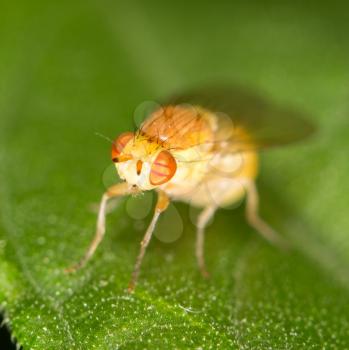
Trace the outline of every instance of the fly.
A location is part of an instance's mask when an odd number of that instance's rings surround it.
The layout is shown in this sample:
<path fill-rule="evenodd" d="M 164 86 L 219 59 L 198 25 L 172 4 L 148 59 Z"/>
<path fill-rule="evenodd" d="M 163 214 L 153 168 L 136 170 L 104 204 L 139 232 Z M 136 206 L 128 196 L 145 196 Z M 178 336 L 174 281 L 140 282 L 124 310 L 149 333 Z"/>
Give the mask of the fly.
<path fill-rule="evenodd" d="M 312 126 L 298 113 L 276 106 L 239 88 L 218 87 L 174 97 L 149 114 L 137 132 L 123 132 L 113 143 L 111 157 L 118 173 L 123 182 L 112 186 L 103 194 L 100 205 L 95 236 L 83 258 L 79 263 L 66 270 L 70 272 L 82 268 L 93 255 L 105 233 L 106 205 L 109 199 L 155 189 L 158 195 L 153 217 L 144 235 L 127 291 L 132 292 L 136 286 L 143 258 L 160 215 L 165 211 L 172 200 L 185 202 L 202 209 L 198 217 L 195 254 L 202 276 L 208 277 L 204 256 L 204 235 L 207 224 L 219 208 L 232 204 L 246 197 L 246 219 L 251 226 L 270 242 L 283 246 L 285 242 L 258 214 L 259 198 L 255 182 L 258 172 L 258 151 L 263 148 L 290 143 L 306 137 L 313 131 Z"/>

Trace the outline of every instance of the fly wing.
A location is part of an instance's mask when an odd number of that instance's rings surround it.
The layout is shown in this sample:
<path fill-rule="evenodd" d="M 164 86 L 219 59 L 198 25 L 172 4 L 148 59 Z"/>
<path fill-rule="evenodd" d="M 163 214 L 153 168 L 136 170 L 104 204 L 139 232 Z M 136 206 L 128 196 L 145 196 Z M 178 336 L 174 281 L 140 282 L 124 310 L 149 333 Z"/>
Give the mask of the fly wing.
<path fill-rule="evenodd" d="M 190 104 L 194 106 L 200 106 L 213 112 L 218 115 L 218 135 L 217 143 L 221 144 L 221 141 L 228 141 L 228 145 L 225 146 L 225 151 L 231 151 L 253 149 L 258 149 L 292 143 L 305 138 L 311 134 L 314 130 L 313 125 L 305 119 L 303 114 L 294 110 L 276 105 L 259 96 L 239 87 L 224 87 L 213 87 L 184 94 L 175 96 L 166 102 L 169 104 Z"/>

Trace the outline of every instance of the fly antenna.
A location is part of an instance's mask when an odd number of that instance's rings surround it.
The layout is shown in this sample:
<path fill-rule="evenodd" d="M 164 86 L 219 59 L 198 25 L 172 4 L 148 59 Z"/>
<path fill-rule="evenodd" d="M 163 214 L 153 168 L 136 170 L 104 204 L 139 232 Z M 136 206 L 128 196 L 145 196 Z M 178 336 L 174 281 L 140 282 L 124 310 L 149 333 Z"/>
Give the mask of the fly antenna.
<path fill-rule="evenodd" d="M 100 137 L 110 142 L 110 143 L 114 144 L 114 141 L 112 140 L 108 137 L 98 132 L 95 132 L 95 135 Z"/>

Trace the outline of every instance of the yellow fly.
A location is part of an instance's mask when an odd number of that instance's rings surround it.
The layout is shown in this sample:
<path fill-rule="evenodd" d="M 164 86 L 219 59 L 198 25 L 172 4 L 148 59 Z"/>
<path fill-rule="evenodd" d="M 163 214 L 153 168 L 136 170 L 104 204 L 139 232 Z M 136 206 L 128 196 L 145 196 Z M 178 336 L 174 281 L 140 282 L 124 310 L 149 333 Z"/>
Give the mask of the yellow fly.
<path fill-rule="evenodd" d="M 159 194 L 153 217 L 143 239 L 128 288 L 130 292 L 134 290 L 144 255 L 159 217 L 167 208 L 171 200 L 186 202 L 202 209 L 197 222 L 196 257 L 202 275 L 208 277 L 204 257 L 204 235 L 205 227 L 218 208 L 235 203 L 246 196 L 246 218 L 251 226 L 272 243 L 283 244 L 283 239 L 258 215 L 258 193 L 256 189 L 255 180 L 258 173 L 258 158 L 257 151 L 262 148 L 289 143 L 303 138 L 312 132 L 312 126 L 296 113 L 276 106 L 239 88 L 219 87 L 191 93 L 173 98 L 149 114 L 137 132 L 125 132 L 116 139 L 112 147 L 112 159 L 123 182 L 112 186 L 103 194 L 98 215 L 96 234 L 84 257 L 79 263 L 67 270 L 74 271 L 83 266 L 92 256 L 104 236 L 106 204 L 110 198 L 139 193 L 143 191 L 154 190 Z"/>

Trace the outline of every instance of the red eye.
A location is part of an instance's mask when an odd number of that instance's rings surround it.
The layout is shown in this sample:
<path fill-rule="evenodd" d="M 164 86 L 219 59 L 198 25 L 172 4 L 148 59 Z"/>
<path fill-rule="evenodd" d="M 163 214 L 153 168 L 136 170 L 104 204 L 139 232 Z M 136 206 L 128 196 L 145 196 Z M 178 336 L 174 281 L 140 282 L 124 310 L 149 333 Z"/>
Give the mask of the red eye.
<path fill-rule="evenodd" d="M 126 145 L 134 136 L 135 135 L 131 132 L 124 132 L 126 133 L 122 133 L 113 143 L 112 148 L 112 159 L 114 162 L 118 162 L 119 161 L 118 158 Z"/>
<path fill-rule="evenodd" d="M 150 175 L 150 184 L 157 186 L 163 184 L 169 181 L 174 175 L 176 173 L 177 165 L 175 160 L 171 153 L 167 151 L 161 151 L 156 158 L 152 165 Z"/>

